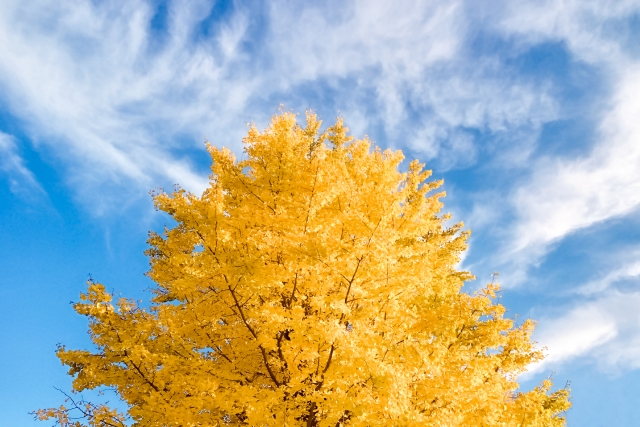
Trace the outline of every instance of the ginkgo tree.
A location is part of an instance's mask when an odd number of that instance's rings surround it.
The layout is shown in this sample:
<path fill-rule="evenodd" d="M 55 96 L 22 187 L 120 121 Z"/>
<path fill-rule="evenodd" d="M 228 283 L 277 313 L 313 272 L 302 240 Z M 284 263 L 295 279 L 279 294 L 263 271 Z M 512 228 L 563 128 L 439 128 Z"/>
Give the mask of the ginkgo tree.
<path fill-rule="evenodd" d="M 319 118 L 308 111 L 305 125 L 298 125 L 294 114 L 285 112 L 273 117 L 267 129 L 261 132 L 252 124 L 244 140 L 245 160 L 238 161 L 230 150 L 207 146 L 213 161 L 210 185 L 200 197 L 183 190 L 154 194 L 155 206 L 170 215 L 178 225 L 149 237 L 150 277 L 156 285 L 150 306 L 144 309 L 128 298 L 115 301 L 102 284 L 91 282 L 74 309 L 89 318 L 94 351 L 59 349 L 57 355 L 73 377 L 73 390 L 113 388 L 128 407 L 124 414 L 103 405 L 71 400 L 66 407 L 39 410 L 37 415 L 65 426 L 418 426 L 563 426 L 570 403 L 568 389 L 552 390 L 550 380 L 527 392 L 518 391 L 517 377 L 543 356 L 530 339 L 534 324 L 528 320 L 518 325 L 504 316 L 505 308 L 495 301 L 497 284 L 471 294 L 460 289 L 473 276 L 457 268 L 468 234 L 461 225 L 445 226 L 449 216 L 441 213 L 443 193 L 434 192 L 442 182 L 427 182 L 430 173 L 414 160 L 401 172 L 402 152 L 376 149 L 367 138 L 355 140 L 340 120 L 322 132 Z"/>

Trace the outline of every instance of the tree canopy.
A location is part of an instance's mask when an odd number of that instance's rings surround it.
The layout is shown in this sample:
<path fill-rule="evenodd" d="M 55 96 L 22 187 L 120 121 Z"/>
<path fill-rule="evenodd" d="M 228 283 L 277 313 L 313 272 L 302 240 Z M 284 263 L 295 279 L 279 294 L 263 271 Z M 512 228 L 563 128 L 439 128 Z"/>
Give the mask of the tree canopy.
<path fill-rule="evenodd" d="M 475 294 L 461 291 L 472 275 L 457 268 L 469 234 L 460 224 L 446 227 L 449 216 L 441 213 L 440 181 L 427 182 L 430 175 L 417 160 L 410 163 L 406 172 L 401 172 L 402 152 L 378 149 L 367 138 L 354 140 L 341 120 L 321 132 L 321 121 L 309 111 L 305 125 L 298 125 L 294 113 L 274 115 L 266 131 L 251 125 L 244 140 L 246 159 L 238 160 L 230 150 L 207 145 L 213 161 L 210 185 L 200 197 L 180 189 L 154 194 L 155 206 L 170 215 L 178 225 L 159 234 L 149 234 L 150 277 L 156 284 L 150 306 L 144 309 L 128 298 L 115 301 L 102 284 L 91 282 L 74 309 L 89 318 L 93 351 L 59 348 L 57 355 L 73 377 L 73 390 L 113 388 L 128 407 L 127 413 L 83 402 L 37 412 L 39 417 L 67 425 L 116 426 L 371 426 L 565 426 L 563 414 L 570 406 L 568 389 L 552 390 L 550 380 L 527 392 L 518 391 L 517 375 L 543 356 L 530 339 L 534 324 L 528 319 L 518 325 L 504 316 L 505 308 L 494 300 L 499 286 L 491 284 Z M 73 421 L 72 411 L 78 411 L 83 421 Z"/>

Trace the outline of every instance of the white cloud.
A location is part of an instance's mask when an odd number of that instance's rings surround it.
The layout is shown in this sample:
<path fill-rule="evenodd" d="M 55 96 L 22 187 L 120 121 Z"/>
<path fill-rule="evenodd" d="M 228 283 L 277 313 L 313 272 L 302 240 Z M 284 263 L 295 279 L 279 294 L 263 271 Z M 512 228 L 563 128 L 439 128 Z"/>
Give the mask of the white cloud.
<path fill-rule="evenodd" d="M 595 0 L 533 0 L 535 1 L 501 2 L 493 9 L 499 13 L 498 26 L 506 35 L 512 36 L 517 35 L 530 44 L 548 41 L 555 41 L 567 43 L 569 49 L 579 60 L 591 62 L 615 70 L 628 61 L 627 54 L 624 50 L 624 38 L 630 35 L 624 33 L 626 28 L 624 21 L 640 11 L 640 3 L 634 0 L 620 0 L 613 2 L 606 2 Z"/>
<path fill-rule="evenodd" d="M 420 77 L 425 65 L 454 58 L 465 35 L 465 20 L 462 1 L 445 2 L 433 1 L 405 1 L 395 4 L 358 0 L 349 3 L 335 2 L 324 7 L 301 7 L 297 4 L 284 1 L 271 3 L 270 16 L 273 34 L 270 44 L 274 53 L 282 52 L 275 56 L 285 81 L 290 77 L 300 80 L 311 80 L 328 75 L 344 76 L 374 66 L 382 68 L 385 72 Z"/>
<path fill-rule="evenodd" d="M 624 263 L 621 265 L 615 268 L 603 277 L 599 279 L 591 281 L 577 289 L 576 293 L 584 295 L 592 295 L 606 291 L 611 288 L 616 284 L 622 281 L 640 279 L 640 253 L 636 251 L 633 255 L 635 259 L 634 261 Z"/>
<path fill-rule="evenodd" d="M 579 306 L 565 315 L 554 319 L 542 319 L 534 336 L 541 346 L 546 348 L 544 360 L 531 366 L 528 372 L 533 373 L 545 369 L 549 366 L 558 366 L 560 362 L 565 362 L 580 356 L 596 347 L 604 344 L 616 337 L 618 332 L 616 322 L 609 313 L 595 305 Z"/>
<path fill-rule="evenodd" d="M 546 157 L 537 163 L 531 181 L 517 190 L 513 202 L 518 214 L 518 220 L 512 236 L 511 255 L 520 265 L 539 262 L 553 244 L 573 232 L 603 221 L 628 214 L 640 207 L 640 119 L 640 99 L 637 95 L 640 91 L 640 69 L 632 69 L 621 75 L 616 94 L 611 102 L 613 106 L 603 119 L 599 129 L 599 143 L 587 157 L 567 160 Z"/>
<path fill-rule="evenodd" d="M 6 173 L 10 188 L 13 193 L 23 196 L 42 195 L 44 191 L 33 174 L 28 168 L 22 158 L 19 154 L 17 145 L 13 136 L 0 132 L 0 171 Z"/>
<path fill-rule="evenodd" d="M 640 160 L 640 101 L 636 94 L 640 92 L 640 63 L 626 47 L 627 39 L 632 40 L 630 27 L 624 21 L 640 11 L 640 3 L 634 0 L 611 3 L 594 1 L 562 0 L 518 2 L 499 2 L 489 5 L 469 4 L 469 9 L 474 11 L 478 23 L 485 29 L 492 29 L 523 51 L 537 44 L 548 42 L 562 43 L 566 46 L 572 60 L 585 62 L 601 72 L 603 86 L 613 85 L 613 94 L 600 113 L 595 147 L 588 155 L 577 158 L 543 157 L 534 161 L 530 158 L 541 124 L 563 117 L 552 99 L 544 101 L 544 89 L 541 97 L 534 97 L 535 89 L 522 88 L 522 95 L 512 99 L 530 100 L 520 113 L 512 111 L 515 102 L 506 102 L 504 117 L 513 120 L 505 127 L 515 144 L 503 144 L 493 160 L 504 168 L 512 164 L 532 171 L 531 180 L 514 182 L 519 188 L 505 183 L 501 188 L 511 188 L 507 195 L 493 200 L 478 200 L 473 212 L 493 212 L 493 222 L 502 245 L 485 260 L 501 271 L 507 287 L 526 282 L 528 268 L 539 263 L 557 243 L 573 232 L 610 219 L 630 214 L 638 209 L 640 204 L 640 173 L 637 167 Z M 529 126 L 516 122 L 514 118 L 538 121 Z M 505 211 L 515 214 L 515 219 L 505 224 Z M 498 126 L 490 127 L 495 139 L 500 137 Z M 483 215 L 483 224 L 491 225 L 491 218 Z M 497 97 L 498 103 L 509 98 L 501 94 Z M 574 145 L 583 146 L 585 141 L 573 141 Z M 507 87 L 518 88 L 513 81 Z M 460 104 L 472 104 L 471 98 Z M 496 112 L 501 107 L 491 104 Z"/>
<path fill-rule="evenodd" d="M 567 313 L 559 317 L 541 319 L 534 336 L 541 346 L 546 347 L 546 359 L 530 368 L 530 373 L 559 368 L 563 364 L 575 362 L 579 358 L 595 363 L 605 372 L 615 373 L 640 367 L 640 292 L 623 292 L 611 291 L 590 302 L 580 303 L 567 309 Z"/>
<path fill-rule="evenodd" d="M 346 84 L 340 88 L 344 93 L 337 96 L 341 111 L 350 112 L 367 111 L 368 122 L 359 131 L 373 128 L 382 123 L 390 143 L 406 146 L 420 153 L 424 160 L 438 159 L 439 170 L 468 166 L 476 161 L 477 142 L 461 128 L 472 128 L 506 134 L 524 126 L 535 133 L 542 123 L 558 117 L 556 102 L 548 93 L 549 87 L 535 85 L 505 71 L 498 58 L 469 57 L 466 44 L 475 16 L 465 2 L 420 2 L 408 1 L 395 4 L 381 2 L 355 1 L 339 5 L 340 14 L 334 15 L 318 8 L 301 8 L 278 2 L 272 3 L 271 17 L 274 34 L 269 43 L 285 88 L 294 88 L 297 83 L 311 80 L 354 77 L 353 88 Z M 362 93 L 367 91 L 374 91 L 374 102 Z"/>
<path fill-rule="evenodd" d="M 412 149 L 429 159 L 438 161 L 438 169 L 443 171 L 456 167 L 466 167 L 474 164 L 480 148 L 497 152 L 495 160 L 504 159 L 497 162 L 506 169 L 525 165 L 542 123 L 559 118 L 557 102 L 547 92 L 547 88 L 537 88 L 530 84 L 519 82 L 517 78 L 503 74 L 493 66 L 485 65 L 469 75 L 468 70 L 458 70 L 448 75 L 428 78 L 413 85 L 415 104 L 433 111 L 421 123 L 414 125 L 418 128 L 407 142 Z M 468 130 L 473 129 L 489 134 L 493 137 L 481 148 Z"/>
<path fill-rule="evenodd" d="M 191 45 L 190 36 L 195 23 L 206 15 L 206 7 L 192 2 L 186 7 L 173 7 L 169 17 L 170 33 L 169 44 L 152 53 L 152 36 L 148 27 L 152 12 L 145 2 L 128 2 L 124 5 L 108 4 L 96 5 L 90 2 L 77 1 L 73 4 L 61 5 L 3 2 L 0 12 L 0 42 L 5 48 L 0 59 L 0 74 L 7 100 L 13 112 L 27 122 L 31 136 L 37 143 L 50 145 L 58 157 L 74 165 L 66 171 L 79 190 L 90 194 L 95 186 L 108 181 L 150 189 L 162 177 L 194 190 L 203 189 L 207 179 L 195 173 L 189 163 L 172 155 L 176 134 L 201 135 L 206 121 L 213 121 L 216 111 L 211 109 L 206 99 L 219 98 L 220 104 L 235 105 L 246 97 L 246 90 L 238 85 L 222 84 L 225 63 L 233 61 L 228 50 L 242 37 L 234 34 L 243 30 L 241 24 L 226 29 L 221 33 L 222 59 L 217 61 L 201 47 Z"/>
<path fill-rule="evenodd" d="M 252 10 L 240 8 L 219 24 L 212 24 L 209 38 L 195 35 L 213 5 L 207 1 L 173 2 L 168 4 L 167 32 L 160 43 L 149 27 L 154 11 L 147 1 L 99 3 L 81 0 L 66 3 L 12 1 L 0 4 L 0 44 L 5 47 L 0 60 L 0 82 L 11 112 L 23 120 L 37 146 L 46 144 L 66 167 L 70 183 L 84 196 L 107 193 L 104 183 L 118 183 L 118 191 L 133 185 L 135 193 L 168 180 L 198 192 L 207 182 L 186 159 L 174 154 L 184 146 L 185 135 L 196 147 L 203 133 L 214 143 L 238 149 L 246 121 L 265 119 L 264 100 L 277 104 L 295 99 L 295 91 L 306 84 L 334 85 L 338 93 L 329 101 L 348 118 L 354 117 L 353 131 L 360 134 L 381 122 L 392 142 L 443 159 L 442 169 L 471 165 L 476 159 L 477 144 L 462 127 L 475 127 L 505 134 L 523 126 L 536 130 L 542 122 L 556 117 L 554 102 L 545 89 L 499 73 L 500 61 L 485 59 L 469 64 L 463 50 L 473 16 L 464 2 L 409 1 L 399 4 L 360 1 L 331 3 L 320 7 L 272 1 L 264 27 L 251 34 Z M 253 43 L 252 51 L 245 50 L 244 41 Z M 425 124 L 417 128 L 416 117 Z"/>

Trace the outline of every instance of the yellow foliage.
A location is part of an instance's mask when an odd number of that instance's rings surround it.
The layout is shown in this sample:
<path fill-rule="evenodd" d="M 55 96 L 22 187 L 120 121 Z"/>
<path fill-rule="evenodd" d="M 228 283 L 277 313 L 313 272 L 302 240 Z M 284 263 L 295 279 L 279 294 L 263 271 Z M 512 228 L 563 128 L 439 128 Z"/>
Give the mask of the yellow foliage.
<path fill-rule="evenodd" d="M 529 340 L 534 324 L 529 320 L 518 326 L 504 316 L 505 309 L 494 301 L 496 284 L 472 295 L 460 291 L 464 282 L 473 276 L 456 268 L 468 234 L 460 224 L 445 228 L 446 215 L 440 215 L 442 193 L 433 193 L 442 183 L 426 181 L 431 173 L 415 160 L 404 173 L 399 171 L 403 153 L 374 148 L 368 139 L 354 140 L 341 120 L 321 134 L 318 117 L 307 112 L 306 128 L 297 124 L 295 114 L 285 113 L 274 117 L 263 133 L 251 125 L 244 141 L 247 160 L 238 161 L 229 150 L 208 146 L 213 162 L 210 186 L 200 198 L 183 190 L 155 195 L 155 205 L 175 218 L 177 227 L 149 237 L 150 277 L 158 284 L 150 310 L 124 299 L 114 304 L 102 285 L 93 282 L 74 309 L 90 318 L 91 336 L 99 351 L 59 350 L 58 357 L 70 368 L 75 392 L 100 387 L 113 387 L 128 405 L 128 415 L 135 425 L 146 426 L 527 426 L 565 426 L 562 414 L 570 407 L 567 389 L 552 392 L 548 381 L 530 392 L 517 392 L 516 376 L 542 357 Z M 96 407 L 87 418 L 90 426 L 125 425 L 125 417 L 106 407 Z M 64 409 L 40 410 L 41 418 L 55 418 L 64 426 L 71 425 Z"/>

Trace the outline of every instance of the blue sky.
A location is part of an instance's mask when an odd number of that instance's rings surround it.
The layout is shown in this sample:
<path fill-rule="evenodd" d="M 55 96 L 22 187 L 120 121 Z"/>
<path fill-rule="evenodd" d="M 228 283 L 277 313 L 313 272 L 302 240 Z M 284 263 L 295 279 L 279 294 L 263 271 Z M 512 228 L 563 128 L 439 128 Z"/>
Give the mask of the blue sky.
<path fill-rule="evenodd" d="M 569 426 L 634 426 L 640 417 L 640 128 L 640 0 L 449 1 L 219 2 L 196 1 L 3 1 L 0 5 L 0 344 L 0 412 L 5 426 L 39 425 L 27 412 L 61 403 L 63 397 L 53 387 L 69 390 L 70 382 L 54 354 L 56 342 L 74 348 L 87 347 L 86 322 L 70 308 L 90 276 L 124 295 L 146 300 L 150 283 L 143 275 L 148 265 L 143 253 L 148 230 L 159 230 L 169 219 L 154 210 L 147 191 L 176 183 L 197 194 L 207 185 L 209 161 L 202 138 L 241 154 L 241 139 L 250 121 L 263 128 L 279 106 L 301 113 L 311 107 L 329 124 L 339 114 L 357 137 L 368 134 L 380 147 L 402 149 L 408 158 L 422 159 L 438 178 L 445 178 L 445 209 L 474 232 L 462 267 L 477 275 L 469 290 L 486 284 L 496 270 L 503 286 L 502 301 L 512 314 L 539 320 L 535 338 L 546 349 L 547 359 L 521 378 L 523 388 L 530 388 L 552 373 L 559 385 L 571 380 L 574 407 L 568 415 Z"/>

